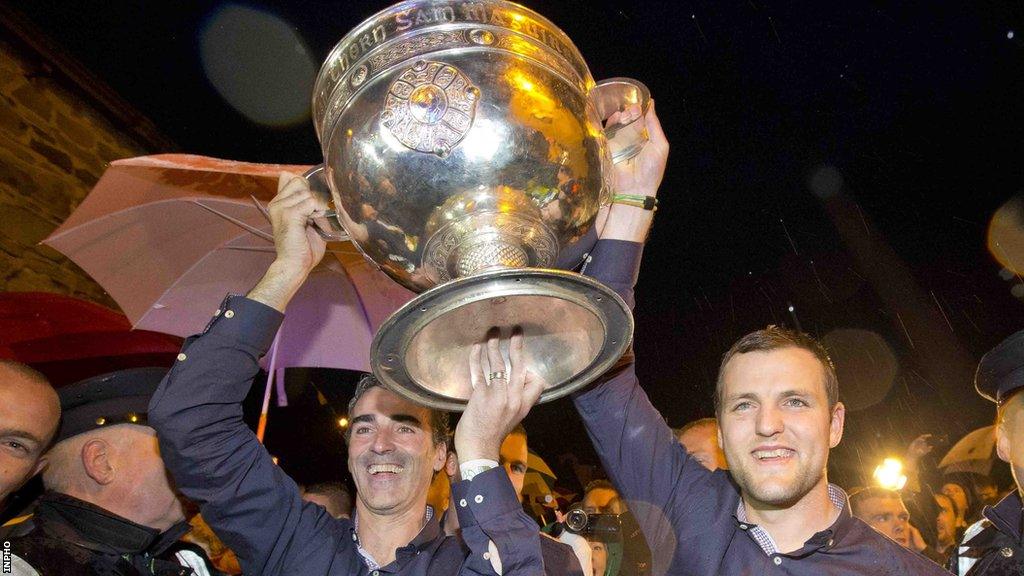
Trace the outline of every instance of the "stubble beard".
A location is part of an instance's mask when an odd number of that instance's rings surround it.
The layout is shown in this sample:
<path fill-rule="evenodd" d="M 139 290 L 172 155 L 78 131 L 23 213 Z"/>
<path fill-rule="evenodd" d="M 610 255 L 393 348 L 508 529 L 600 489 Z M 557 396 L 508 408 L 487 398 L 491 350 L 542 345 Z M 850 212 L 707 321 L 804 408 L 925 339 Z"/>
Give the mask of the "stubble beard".
<path fill-rule="evenodd" d="M 791 481 L 784 482 L 770 476 L 765 480 L 758 481 L 750 471 L 743 467 L 731 471 L 746 500 L 753 505 L 761 504 L 773 508 L 787 508 L 793 506 L 808 494 L 823 479 L 824 471 L 815 472 L 813 467 L 808 466 L 797 470 Z"/>

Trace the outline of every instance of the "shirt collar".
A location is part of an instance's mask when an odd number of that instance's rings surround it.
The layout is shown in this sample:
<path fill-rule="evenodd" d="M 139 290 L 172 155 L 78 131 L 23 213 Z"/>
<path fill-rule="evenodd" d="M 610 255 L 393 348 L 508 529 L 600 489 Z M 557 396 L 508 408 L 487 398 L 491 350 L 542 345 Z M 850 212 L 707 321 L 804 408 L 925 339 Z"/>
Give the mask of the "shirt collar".
<path fill-rule="evenodd" d="M 354 510 L 352 524 L 350 529 L 353 540 L 356 544 L 357 550 L 364 562 L 371 571 L 382 570 L 388 571 L 392 568 L 399 571 L 407 558 L 426 548 L 437 540 L 439 536 L 443 536 L 440 525 L 435 516 L 433 507 L 428 505 L 425 510 L 423 526 L 415 538 L 408 544 L 396 550 L 396 560 L 388 566 L 382 568 L 361 545 L 358 538 L 358 515 Z"/>
<path fill-rule="evenodd" d="M 828 487 L 828 495 L 832 504 L 839 512 L 837 519 L 830 527 L 813 535 L 801 549 L 786 555 L 800 557 L 823 548 L 830 548 L 843 538 L 850 528 L 852 517 L 849 507 L 847 494 L 842 488 L 830 483 Z M 777 547 L 766 530 L 748 521 L 742 498 L 740 499 L 734 516 L 740 526 L 744 526 L 748 532 L 768 555 L 778 553 Z"/>

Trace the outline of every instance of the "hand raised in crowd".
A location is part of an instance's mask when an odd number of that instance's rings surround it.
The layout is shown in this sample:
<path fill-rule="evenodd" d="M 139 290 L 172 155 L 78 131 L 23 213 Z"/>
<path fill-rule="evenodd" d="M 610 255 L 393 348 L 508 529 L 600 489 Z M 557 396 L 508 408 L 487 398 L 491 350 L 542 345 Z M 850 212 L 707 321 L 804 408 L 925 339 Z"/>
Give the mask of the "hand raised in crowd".
<path fill-rule="evenodd" d="M 933 451 L 934 446 L 930 441 L 932 434 L 922 434 L 913 440 L 909 445 L 907 449 L 906 459 L 910 462 L 918 462 L 923 457 Z"/>
<path fill-rule="evenodd" d="M 283 172 L 279 178 L 278 193 L 268 206 L 277 256 L 264 277 L 249 294 L 249 298 L 263 303 L 283 312 L 292 297 L 312 270 L 325 255 L 326 243 L 308 223 L 310 217 L 322 213 L 324 209 L 314 196 L 306 179 L 300 176 Z"/>
<path fill-rule="evenodd" d="M 501 335 L 498 329 L 492 328 L 487 334 L 485 343 L 475 345 L 471 350 L 469 362 L 473 389 L 466 408 L 457 426 L 454 438 L 457 453 L 462 463 L 477 459 L 499 460 L 500 447 L 505 438 L 537 402 L 544 388 L 543 380 L 527 369 L 524 353 L 522 329 L 515 327 L 508 341 L 509 352 L 508 365 L 500 347 Z"/>

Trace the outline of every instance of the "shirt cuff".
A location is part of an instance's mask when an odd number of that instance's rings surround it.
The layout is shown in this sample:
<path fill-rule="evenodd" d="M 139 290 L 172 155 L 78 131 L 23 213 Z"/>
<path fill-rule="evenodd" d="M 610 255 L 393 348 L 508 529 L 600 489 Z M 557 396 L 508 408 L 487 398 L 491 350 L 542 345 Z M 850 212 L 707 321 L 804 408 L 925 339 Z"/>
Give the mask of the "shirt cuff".
<path fill-rule="evenodd" d="M 205 330 L 203 334 L 211 334 L 247 344 L 261 353 L 265 353 L 271 345 L 284 318 L 284 314 L 269 306 L 243 296 L 229 295 L 224 300 Z"/>
<path fill-rule="evenodd" d="M 452 502 L 458 516 L 460 525 L 464 528 L 473 525 L 484 525 L 501 516 L 522 511 L 521 505 L 509 478 L 503 467 L 496 467 L 477 475 L 472 483 L 465 480 L 452 484 Z"/>
<path fill-rule="evenodd" d="M 460 472 L 462 480 L 470 481 L 476 476 L 491 469 L 499 466 L 499 462 L 489 459 L 475 459 L 460 464 Z"/>

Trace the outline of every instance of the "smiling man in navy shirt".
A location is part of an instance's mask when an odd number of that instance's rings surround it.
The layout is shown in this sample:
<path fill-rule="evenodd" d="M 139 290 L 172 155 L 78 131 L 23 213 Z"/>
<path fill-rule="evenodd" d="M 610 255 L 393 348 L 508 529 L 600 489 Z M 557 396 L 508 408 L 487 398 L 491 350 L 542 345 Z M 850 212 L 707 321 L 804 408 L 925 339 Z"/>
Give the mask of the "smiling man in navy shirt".
<path fill-rule="evenodd" d="M 473 391 L 454 434 L 454 443 L 464 458 L 461 481 L 452 485 L 452 496 L 462 529 L 457 536 L 442 533 L 436 513 L 426 504 L 427 488 L 446 460 L 447 416 L 413 403 L 380 386 L 370 375 L 361 380 L 351 405 L 348 468 L 358 489 L 354 518 L 333 519 L 321 506 L 302 501 L 297 485 L 279 468 L 243 420 L 242 403 L 259 369 L 258 358 L 267 351 L 282 320 L 287 304 L 325 253 L 325 242 L 306 225 L 319 208 L 304 178 L 282 176 L 277 197 L 269 205 L 277 256 L 260 282 L 245 297 L 228 297 L 203 335 L 187 339 L 178 360 L 151 400 L 148 419 L 159 435 L 161 453 L 180 490 L 201 505 L 203 517 L 239 558 L 245 573 L 254 576 L 380 576 L 384 574 L 464 576 L 531 576 L 544 573 L 538 525 L 522 510 L 511 481 L 498 462 L 501 442 L 539 398 L 544 383 L 530 376 L 522 353 L 522 333 L 514 333 L 509 340 L 509 372 L 483 372 L 483 355 L 490 367 L 505 363 L 496 334 L 489 334 L 467 359 Z"/>
<path fill-rule="evenodd" d="M 720 427 L 719 436 L 730 470 L 708 471 L 681 446 L 637 382 L 631 357 L 625 358 L 602 382 L 574 396 L 574 401 L 605 468 L 642 527 L 653 554 L 653 574 L 690 575 L 795 574 L 833 575 L 946 574 L 938 565 L 905 549 L 852 516 L 845 492 L 827 481 L 826 470 L 829 450 L 841 440 L 845 415 L 832 365 L 825 351 L 811 337 L 774 327 L 744 336 L 724 357 L 714 395 Z M 653 218 L 652 201 L 613 205 L 585 273 L 612 287 L 631 305 L 643 244 Z M 667 161 L 668 145 L 652 109 L 646 119 L 651 139 L 638 157 L 615 169 L 616 194 L 655 196 Z"/>

